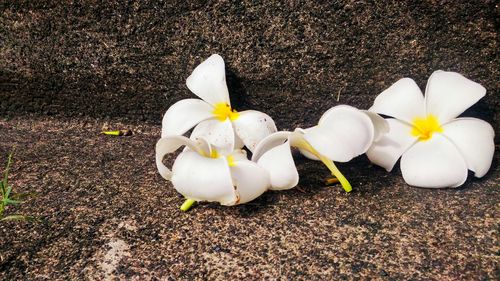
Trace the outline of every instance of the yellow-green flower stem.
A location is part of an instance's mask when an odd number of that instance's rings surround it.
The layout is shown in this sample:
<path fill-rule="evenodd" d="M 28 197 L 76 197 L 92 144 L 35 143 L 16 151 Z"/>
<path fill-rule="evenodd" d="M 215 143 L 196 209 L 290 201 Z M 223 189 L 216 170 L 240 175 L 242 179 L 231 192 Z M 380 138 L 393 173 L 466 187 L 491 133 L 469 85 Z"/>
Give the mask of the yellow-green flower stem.
<path fill-rule="evenodd" d="M 106 135 L 119 136 L 123 135 L 121 134 L 123 133 L 119 130 L 114 130 L 116 131 L 103 131 L 102 133 Z"/>
<path fill-rule="evenodd" d="M 132 135 L 132 131 L 127 129 L 126 130 L 122 130 L 108 131 L 103 131 L 102 133 L 106 135 L 117 136 L 128 136 Z"/>
<path fill-rule="evenodd" d="M 352 191 L 352 187 L 350 183 L 338 169 L 332 160 L 327 158 L 322 155 L 309 144 L 306 140 L 302 139 L 295 145 L 299 148 L 306 150 L 314 155 L 323 162 L 323 163 L 331 172 L 333 176 L 337 178 L 346 192 L 350 192 Z"/>
<path fill-rule="evenodd" d="M 347 180 L 334 164 L 332 160 L 329 159 L 319 155 L 314 155 L 317 157 L 324 163 L 331 172 L 333 176 L 335 176 L 339 181 L 346 192 L 350 192 L 352 191 L 352 187 L 348 180 Z"/>
<path fill-rule="evenodd" d="M 181 205 L 180 210 L 185 212 L 189 210 L 196 201 L 192 199 L 186 199 L 186 201 Z"/>

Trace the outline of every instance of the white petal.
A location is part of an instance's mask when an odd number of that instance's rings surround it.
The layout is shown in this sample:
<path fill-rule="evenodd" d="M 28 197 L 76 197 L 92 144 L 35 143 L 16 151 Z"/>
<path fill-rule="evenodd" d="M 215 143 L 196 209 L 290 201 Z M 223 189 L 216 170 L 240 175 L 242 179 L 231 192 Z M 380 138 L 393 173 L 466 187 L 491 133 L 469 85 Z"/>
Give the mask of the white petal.
<path fill-rule="evenodd" d="M 423 94 L 417 84 L 411 78 L 404 78 L 399 80 L 387 89 L 377 96 L 372 107 L 368 110 L 389 116 L 411 123 L 415 117 L 421 116 L 425 116 L 425 103 Z"/>
<path fill-rule="evenodd" d="M 430 188 L 457 187 L 463 184 L 467 177 L 467 166 L 463 157 L 453 143 L 440 134 L 434 134 L 428 141 L 419 141 L 404 153 L 401 160 L 401 169 L 404 180 L 410 185 L 414 186 Z"/>
<path fill-rule="evenodd" d="M 297 185 L 299 177 L 291 152 L 290 144 L 288 140 L 294 133 L 282 131 L 279 131 L 263 139 L 257 146 L 252 156 L 252 161 L 257 162 L 262 167 L 270 173 L 271 190 L 289 189 Z"/>
<path fill-rule="evenodd" d="M 221 121 L 214 119 L 210 119 L 200 122 L 194 129 L 190 137 L 192 139 L 197 139 L 201 137 L 208 141 L 211 145 L 217 148 L 218 152 L 223 155 L 226 155 L 232 152 L 234 147 L 234 131 L 231 123 L 229 119 L 224 120 L 226 121 Z"/>
<path fill-rule="evenodd" d="M 464 157 L 469 169 L 475 172 L 475 177 L 482 177 L 487 173 L 491 165 L 495 149 L 494 138 L 494 130 L 490 124 L 482 120 L 474 118 L 458 118 L 443 126 L 443 134 L 453 142 Z"/>
<path fill-rule="evenodd" d="M 386 119 L 389 125 L 390 129 L 388 133 L 384 135 L 370 147 L 366 154 L 371 162 L 384 168 L 388 171 L 391 171 L 397 161 L 405 151 L 418 140 L 410 134 L 412 128 L 404 122 L 390 118 L 391 119 Z"/>
<path fill-rule="evenodd" d="M 195 68 L 191 75 L 187 78 L 186 83 L 187 86 L 192 92 L 205 101 L 213 105 L 222 102 L 226 103 L 230 105 L 229 95 L 226 83 L 225 70 L 224 61 L 220 55 L 214 54 L 207 59 Z"/>
<path fill-rule="evenodd" d="M 383 135 L 389 132 L 389 125 L 386 120 L 376 113 L 365 110 L 362 110 L 362 112 L 368 115 L 368 116 L 371 120 L 374 127 L 374 141 L 376 141 L 380 139 Z"/>
<path fill-rule="evenodd" d="M 283 131 L 279 131 L 268 136 L 261 141 L 256 147 L 252 155 L 252 161 L 257 162 L 263 154 L 274 147 L 275 147 L 282 144 L 286 141 L 287 141 L 289 137 L 291 134 L 291 132 Z"/>
<path fill-rule="evenodd" d="M 251 110 L 247 110 L 239 113 L 239 117 L 235 120 L 233 122 L 236 134 L 243 142 L 248 149 L 253 152 L 258 143 L 263 139 L 271 134 L 276 132 L 277 130 L 276 126 L 272 118 L 266 114 L 258 111 Z"/>
<path fill-rule="evenodd" d="M 182 135 L 197 124 L 202 121 L 213 117 L 212 111 L 213 109 L 211 105 L 199 99 L 184 99 L 173 104 L 167 111 L 163 117 L 161 137 L 165 137 L 169 135 Z"/>
<path fill-rule="evenodd" d="M 247 151 L 240 149 L 236 149 L 229 155 L 232 155 L 234 161 L 239 161 L 248 160 L 247 155 Z"/>
<path fill-rule="evenodd" d="M 304 129 L 300 128 L 296 128 L 290 137 L 290 145 L 293 147 L 298 147 L 299 150 L 302 155 L 311 160 L 318 161 L 320 161 L 320 159 L 310 152 L 300 147 L 300 145 L 296 145 L 296 144 L 300 144 L 300 142 L 304 140 L 304 136 L 303 136 L 307 131 L 311 129 L 312 128 Z"/>
<path fill-rule="evenodd" d="M 212 155 L 212 145 L 203 137 L 199 137 L 195 140 L 197 145 L 196 147 L 198 149 L 194 151 L 196 151 L 203 156 L 207 156 Z M 188 145 L 187 144 L 186 149 L 190 149 L 193 150 L 192 145 Z"/>
<path fill-rule="evenodd" d="M 236 188 L 236 191 L 239 196 L 238 204 L 243 204 L 253 200 L 258 197 L 268 189 L 270 183 L 269 180 L 269 175 L 266 170 L 259 166 L 255 163 L 248 160 L 241 161 L 236 161 L 234 166 L 231 166 L 230 169 L 233 180 L 233 184 Z"/>
<path fill-rule="evenodd" d="M 157 169 L 162 177 L 168 180 L 172 179 L 171 178 L 172 172 L 162 162 L 164 157 L 168 154 L 175 152 L 179 147 L 184 146 L 189 147 L 191 150 L 201 154 L 209 155 L 210 151 L 210 147 L 207 143 L 202 140 L 196 142 L 187 138 L 183 136 L 168 136 L 159 140 L 156 145 L 156 153 L 155 151 Z"/>
<path fill-rule="evenodd" d="M 234 149 L 241 149 L 245 146 L 243 142 L 239 136 L 235 133 L 235 140 Z M 233 128 L 234 130 L 234 126 L 233 124 Z"/>
<path fill-rule="evenodd" d="M 298 184 L 299 176 L 292 156 L 289 141 L 271 148 L 261 155 L 257 162 L 257 164 L 269 172 L 270 178 L 271 190 L 283 190 L 293 188 Z"/>
<path fill-rule="evenodd" d="M 372 122 L 368 116 L 359 110 L 350 106 L 343 105 L 334 107 L 326 112 L 320 120 L 317 126 L 305 130 L 304 138 L 309 144 L 321 154 L 334 161 L 342 162 L 346 162 L 359 155 L 365 153 L 372 143 L 374 138 L 374 128 Z"/>
<path fill-rule="evenodd" d="M 320 161 L 320 159 L 313 154 L 306 150 L 301 148 L 299 148 L 300 153 L 307 158 L 311 160 L 318 161 Z"/>
<path fill-rule="evenodd" d="M 204 157 L 193 151 L 184 151 L 179 155 L 174 164 L 172 171 L 172 183 L 177 191 L 187 198 L 199 201 L 219 202 L 224 205 L 233 205 L 238 201 L 238 197 L 234 189 L 228 164 L 225 157 L 215 158 Z"/>
<path fill-rule="evenodd" d="M 440 121 L 443 124 L 453 119 L 458 116 L 471 106 L 481 99 L 486 94 L 486 89 L 481 85 L 466 78 L 458 73 L 441 71 L 435 71 L 430 77 L 427 84 L 426 93 L 426 108 L 427 114 L 434 114 Z"/>

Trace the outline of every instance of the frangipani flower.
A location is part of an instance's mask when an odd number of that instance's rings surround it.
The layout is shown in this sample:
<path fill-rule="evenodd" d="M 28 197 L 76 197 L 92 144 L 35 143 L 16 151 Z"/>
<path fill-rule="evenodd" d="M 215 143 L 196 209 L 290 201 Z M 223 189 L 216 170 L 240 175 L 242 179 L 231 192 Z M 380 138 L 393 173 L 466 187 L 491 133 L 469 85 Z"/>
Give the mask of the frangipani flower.
<path fill-rule="evenodd" d="M 372 162 L 383 167 L 390 172 L 397 161 L 401 156 L 401 169 L 404 180 L 410 185 L 429 188 L 458 187 L 466 181 L 468 168 L 473 171 L 476 177 L 483 177 L 490 168 L 494 151 L 494 130 L 487 122 L 474 118 L 455 118 L 486 95 L 486 91 L 484 87 L 454 72 L 436 71 L 429 78 L 426 89 L 425 98 L 413 79 L 405 78 L 398 81 L 379 95 L 370 110 L 377 113 L 394 117 L 393 119 L 387 119 L 391 131 L 385 135 L 370 148 L 367 154 Z"/>
<path fill-rule="evenodd" d="M 223 205 L 231 206 L 248 202 L 256 198 L 268 189 L 269 183 L 269 176 L 266 170 L 246 158 L 246 152 L 242 150 L 235 150 L 230 154 L 222 155 L 202 137 L 195 141 L 182 136 L 167 136 L 159 140 L 156 145 L 156 164 L 161 177 L 171 181 L 175 189 L 189 200 L 180 208 L 185 211 L 196 201 L 203 201 L 218 202 Z M 162 161 L 165 155 L 175 152 L 182 146 L 187 146 L 177 157 L 171 170 L 164 165 Z"/>
<path fill-rule="evenodd" d="M 349 193 L 352 189 L 350 184 L 333 163 L 333 161 L 346 162 L 359 155 L 365 153 L 375 140 L 379 139 L 383 133 L 387 132 L 388 128 L 387 122 L 376 114 L 345 105 L 340 105 L 329 109 L 320 119 L 317 126 L 306 129 L 297 128 L 294 132 L 277 132 L 263 139 L 255 149 L 252 159 L 269 172 L 270 176 L 271 189 L 277 190 L 293 188 L 297 183 L 299 178 L 291 152 L 291 147 L 299 148 L 303 154 L 312 159 L 322 161 L 342 185 L 345 190 Z"/>
<path fill-rule="evenodd" d="M 228 90 L 226 83 L 224 62 L 221 56 L 214 54 L 195 68 L 193 72 L 186 80 L 187 87 L 201 99 L 185 99 L 177 102 L 168 109 L 163 118 L 162 125 L 162 137 L 174 135 L 182 135 L 192 128 L 197 125 L 191 135 L 192 140 L 202 136 L 209 142 L 225 152 L 230 152 L 235 147 L 240 149 L 244 145 L 252 152 L 259 141 L 268 135 L 277 131 L 275 124 L 272 118 L 262 112 L 251 110 L 237 112 L 231 108 Z"/>

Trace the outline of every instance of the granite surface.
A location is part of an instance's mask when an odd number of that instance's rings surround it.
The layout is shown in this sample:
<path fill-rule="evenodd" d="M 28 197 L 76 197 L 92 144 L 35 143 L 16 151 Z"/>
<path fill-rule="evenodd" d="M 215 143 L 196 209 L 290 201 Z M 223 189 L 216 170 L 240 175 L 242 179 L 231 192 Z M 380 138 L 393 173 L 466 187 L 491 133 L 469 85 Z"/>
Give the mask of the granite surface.
<path fill-rule="evenodd" d="M 301 178 L 298 188 L 283 192 L 269 192 L 249 204 L 233 207 L 204 203 L 184 214 L 177 209 L 184 199 L 156 173 L 153 148 L 160 132 L 157 126 L 118 123 L 113 125 L 132 129 L 136 133 L 129 137 L 108 137 L 100 134 L 100 129 L 110 125 L 94 119 L 73 120 L 20 118 L 9 120 L 0 119 L 1 138 L 0 151 L 5 156 L 10 146 L 18 147 L 10 180 L 17 191 L 35 191 L 40 194 L 16 210 L 22 213 L 42 217 L 44 222 L 0 223 L 0 278 L 6 280 L 100 280 L 118 278 L 126 280 L 154 280 L 170 278 L 176 280 L 234 280 L 238 278 L 245 280 L 276 279 L 303 280 L 379 279 L 392 280 L 494 280 L 499 278 L 498 266 L 499 256 L 498 234 L 500 209 L 497 165 L 481 180 L 471 179 L 460 189 L 434 190 L 411 188 L 405 184 L 397 171 L 389 174 L 379 167 L 372 167 L 365 156 L 339 167 L 350 180 L 354 189 L 349 195 L 339 186 L 326 187 L 323 182 L 329 171 L 319 163 L 296 157 Z"/>
<path fill-rule="evenodd" d="M 498 113 L 490 109 L 497 107 L 499 64 L 497 49 L 498 8 L 495 1 L 365 1 L 129 1 L 61 1 L 7 1 L 1 5 L 0 75 L 3 101 L 0 106 L 0 114 L 18 115 L 27 113 L 50 115 L 116 117 L 157 123 L 168 106 L 181 98 L 194 97 L 185 86 L 185 80 L 194 67 L 213 53 L 219 53 L 227 61 L 229 86 L 234 107 L 239 110 L 250 108 L 261 110 L 276 118 L 279 128 L 293 128 L 298 125 L 312 125 L 332 104 L 345 103 L 368 109 L 376 95 L 402 77 L 413 77 L 423 89 L 430 74 L 439 69 L 459 72 L 487 87 L 489 95 L 476 107 L 488 121 L 499 120 Z"/>
<path fill-rule="evenodd" d="M 185 86 L 185 80 L 194 67 L 214 52 L 226 59 L 228 81 L 233 107 L 239 110 L 258 109 L 273 116 L 280 130 L 313 125 L 325 110 L 341 102 L 368 109 L 377 94 L 402 77 L 413 77 L 423 89 L 429 74 L 438 69 L 457 71 L 487 87 L 488 95 L 465 114 L 481 118 L 493 124 L 499 141 L 499 60 L 497 44 L 500 6 L 494 1 L 271 1 L 5 1 L 0 2 L 0 159 L 4 159 L 13 146 L 17 147 L 10 181 L 17 191 L 36 191 L 39 195 L 14 210 L 43 218 L 42 222 L 0 223 L 0 280 L 181 280 L 185 279 L 204 280 L 340 280 L 344 279 L 421 280 L 500 280 L 499 156 L 497 151 L 490 172 L 482 179 L 469 178 L 463 188 L 439 190 L 411 188 L 404 183 L 398 170 L 389 173 L 370 164 L 364 155 L 339 167 L 352 182 L 355 191 L 347 195 L 339 186 L 327 187 L 322 183 L 328 172 L 321 164 L 296 157 L 301 177 L 298 188 L 284 192 L 269 192 L 249 204 L 229 208 L 211 204 L 201 204 L 186 214 L 177 210 L 183 199 L 157 174 L 154 162 L 154 145 L 160 134 L 160 117 L 170 105 L 180 99 L 194 97 Z M 113 138 L 100 135 L 101 129 L 133 129 L 133 136 Z"/>

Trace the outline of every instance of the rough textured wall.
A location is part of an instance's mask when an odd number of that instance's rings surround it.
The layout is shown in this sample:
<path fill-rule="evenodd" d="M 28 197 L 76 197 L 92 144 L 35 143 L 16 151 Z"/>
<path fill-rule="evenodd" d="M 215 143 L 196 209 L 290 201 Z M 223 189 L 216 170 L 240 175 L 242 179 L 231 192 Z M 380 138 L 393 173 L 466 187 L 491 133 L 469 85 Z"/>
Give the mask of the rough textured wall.
<path fill-rule="evenodd" d="M 1 4 L 0 39 L 0 114 L 82 115 L 158 122 L 169 105 L 182 98 L 194 97 L 183 84 L 193 68 L 212 53 L 219 53 L 226 59 L 230 91 L 235 109 L 253 108 L 270 113 L 282 128 L 314 124 L 324 110 L 338 103 L 346 103 L 365 108 L 369 107 L 377 94 L 401 77 L 413 77 L 423 88 L 431 72 L 438 69 L 457 71 L 486 86 L 489 95 L 474 108 L 488 121 L 498 120 L 497 105 L 499 67 L 497 49 L 498 6 L 492 1 L 185 1 L 8 1 Z"/>

